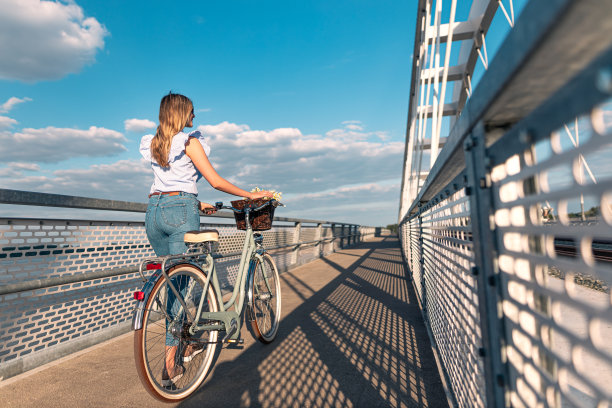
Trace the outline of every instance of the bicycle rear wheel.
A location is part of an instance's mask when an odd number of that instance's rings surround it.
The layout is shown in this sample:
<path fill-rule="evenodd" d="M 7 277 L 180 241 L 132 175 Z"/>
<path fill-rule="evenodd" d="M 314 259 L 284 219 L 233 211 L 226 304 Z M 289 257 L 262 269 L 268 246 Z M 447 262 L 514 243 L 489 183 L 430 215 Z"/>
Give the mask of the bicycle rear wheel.
<path fill-rule="evenodd" d="M 199 269 L 191 265 L 182 264 L 174 267 L 168 272 L 169 278 L 182 295 L 187 306 L 187 313 L 182 307 L 179 301 L 175 299 L 165 279 L 161 278 L 154 286 L 145 305 L 142 329 L 135 331 L 134 342 L 134 351 L 137 371 L 144 386 L 153 397 L 166 402 L 175 402 L 185 399 L 199 387 L 211 368 L 217 346 L 217 331 L 205 331 L 192 336 L 188 331 L 197 310 L 206 280 L 206 275 Z M 203 311 L 218 312 L 218 301 L 211 286 L 203 305 Z M 201 352 L 193 353 L 195 346 L 202 346 Z M 191 351 L 190 355 L 186 356 L 186 350 Z M 182 371 L 182 376 L 176 375 Z"/>
<path fill-rule="evenodd" d="M 277 269 L 271 256 L 267 253 L 262 256 L 263 263 L 257 260 L 254 271 L 250 277 L 249 286 L 249 300 L 251 323 L 254 332 L 258 339 L 264 343 L 269 343 L 273 341 L 278 331 L 281 313 L 281 296 L 279 275 Z"/>

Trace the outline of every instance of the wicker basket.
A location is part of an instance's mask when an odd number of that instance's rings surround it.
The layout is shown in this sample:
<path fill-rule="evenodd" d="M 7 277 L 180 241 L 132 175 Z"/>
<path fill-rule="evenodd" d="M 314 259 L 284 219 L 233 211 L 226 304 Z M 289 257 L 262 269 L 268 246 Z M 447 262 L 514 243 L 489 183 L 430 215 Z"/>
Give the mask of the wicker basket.
<path fill-rule="evenodd" d="M 257 211 L 251 211 L 250 216 L 251 226 L 254 231 L 262 231 L 271 229 L 274 215 L 275 206 L 269 205 Z M 260 198 L 253 200 L 245 199 L 241 200 L 231 201 L 232 206 L 237 209 L 244 209 L 247 205 L 252 204 L 255 208 L 265 203 L 267 199 Z M 246 230 L 245 213 L 234 213 L 237 229 L 242 230 Z"/>

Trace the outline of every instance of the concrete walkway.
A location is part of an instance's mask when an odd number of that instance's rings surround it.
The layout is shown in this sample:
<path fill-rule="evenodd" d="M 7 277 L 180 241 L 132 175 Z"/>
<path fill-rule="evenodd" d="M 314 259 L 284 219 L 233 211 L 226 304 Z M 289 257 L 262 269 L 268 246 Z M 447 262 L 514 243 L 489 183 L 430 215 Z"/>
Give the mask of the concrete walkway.
<path fill-rule="evenodd" d="M 319 407 L 326 406 L 349 407 L 446 407 L 447 403 L 429 341 L 411 284 L 405 278 L 406 274 L 397 238 L 385 237 L 370 241 L 313 262 L 281 275 L 283 317 L 277 338 L 270 346 L 255 342 L 247 328 L 243 328 L 244 347 L 240 349 L 223 348 L 212 372 L 198 392 L 177 407 Z M 132 334 L 127 334 L 64 359 L 0 383 L 0 405 L 7 407 L 133 407 L 172 406 L 154 400 L 142 387 L 134 367 Z"/>

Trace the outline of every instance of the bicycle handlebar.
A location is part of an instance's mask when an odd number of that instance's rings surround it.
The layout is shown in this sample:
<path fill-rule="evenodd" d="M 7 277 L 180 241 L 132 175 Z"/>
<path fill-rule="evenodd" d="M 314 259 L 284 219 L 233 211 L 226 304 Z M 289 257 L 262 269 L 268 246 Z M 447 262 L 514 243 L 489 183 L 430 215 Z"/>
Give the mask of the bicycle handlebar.
<path fill-rule="evenodd" d="M 236 213 L 244 213 L 248 211 L 258 211 L 263 208 L 269 205 L 279 206 L 283 206 L 285 205 L 274 199 L 270 199 L 263 204 L 257 207 L 253 207 L 253 205 L 249 204 L 242 209 L 238 209 L 231 206 L 224 206 L 222 202 L 216 202 L 214 206 L 218 209 L 228 209 L 233 211 Z"/>

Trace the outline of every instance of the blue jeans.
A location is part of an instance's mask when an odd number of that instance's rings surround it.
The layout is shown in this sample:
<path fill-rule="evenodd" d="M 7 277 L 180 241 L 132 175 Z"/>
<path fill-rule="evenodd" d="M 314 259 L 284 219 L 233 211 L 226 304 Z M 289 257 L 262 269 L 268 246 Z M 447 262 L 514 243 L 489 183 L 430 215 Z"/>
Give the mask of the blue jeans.
<path fill-rule="evenodd" d="M 161 256 L 185 253 L 187 247 L 184 242 L 184 233 L 190 231 L 199 230 L 200 224 L 198 201 L 194 194 L 182 192 L 178 195 L 156 195 L 150 197 L 145 219 L 145 226 L 148 239 L 156 255 Z M 174 318 L 179 309 L 180 305 L 171 289 L 168 287 L 167 310 L 168 315 Z M 172 279 L 172 283 L 183 296 L 189 281 L 182 275 L 181 279 L 177 278 Z M 167 329 L 166 338 L 166 346 L 178 346 L 178 341 Z"/>
<path fill-rule="evenodd" d="M 167 195 L 160 195 L 150 196 L 145 221 L 146 233 L 150 243 L 157 256 L 163 256 L 173 254 L 182 254 L 187 248 L 183 241 L 184 233 L 190 231 L 199 229 L 200 223 L 200 219 L 198 207 L 198 201 L 195 195 L 190 193 L 182 192 L 178 195 L 171 196 Z"/>

